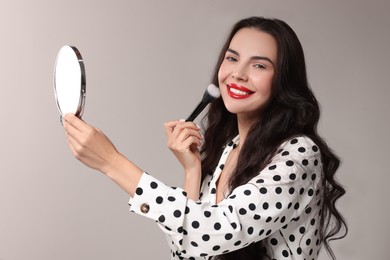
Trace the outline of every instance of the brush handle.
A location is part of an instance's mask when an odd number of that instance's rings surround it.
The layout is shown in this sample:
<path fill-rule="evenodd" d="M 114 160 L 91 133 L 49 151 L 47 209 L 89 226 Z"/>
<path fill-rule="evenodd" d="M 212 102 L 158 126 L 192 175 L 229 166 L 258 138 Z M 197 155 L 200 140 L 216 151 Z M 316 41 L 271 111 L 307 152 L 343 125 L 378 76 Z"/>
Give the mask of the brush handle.
<path fill-rule="evenodd" d="M 191 122 L 195 120 L 195 119 L 203 110 L 207 105 L 208 103 L 209 102 L 201 101 L 191 114 L 185 121 L 187 122 Z"/>

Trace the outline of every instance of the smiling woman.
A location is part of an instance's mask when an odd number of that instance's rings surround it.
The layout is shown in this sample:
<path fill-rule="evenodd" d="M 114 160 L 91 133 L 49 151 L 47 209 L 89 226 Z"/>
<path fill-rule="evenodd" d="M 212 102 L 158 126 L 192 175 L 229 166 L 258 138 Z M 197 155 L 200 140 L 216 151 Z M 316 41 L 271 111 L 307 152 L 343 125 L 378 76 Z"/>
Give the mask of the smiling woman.
<path fill-rule="evenodd" d="M 226 52 L 225 57 L 219 69 L 218 75 L 221 94 L 225 105 L 229 112 L 237 114 L 237 116 L 251 120 L 250 117 L 258 118 L 258 110 L 262 110 L 269 100 L 271 95 L 272 84 L 275 71 L 273 64 L 277 57 L 277 45 L 275 39 L 270 35 L 256 29 L 250 28 L 244 28 L 237 32 L 230 42 L 230 45 Z"/>
<path fill-rule="evenodd" d="M 335 180 L 334 176 L 340 162 L 317 132 L 317 124 L 320 116 L 318 103 L 308 85 L 303 51 L 295 32 L 282 20 L 252 17 L 240 21 L 234 26 L 220 54 L 213 77 L 212 83 L 220 88 L 221 96 L 211 104 L 205 121 L 207 128 L 203 137 L 198 126 L 191 122 L 172 121 L 165 124 L 168 146 L 184 168 L 184 188 L 170 187 L 145 172 L 121 154 L 101 131 L 72 115 L 66 115 L 64 124 L 70 148 L 74 155 L 85 164 L 104 173 L 130 194 L 130 210 L 157 222 L 167 237 L 172 254 L 172 259 L 317 259 L 322 244 L 332 254 L 328 241 L 345 236 L 346 231 L 337 237 L 342 228 L 347 228 L 334 203 L 346 192 Z"/>

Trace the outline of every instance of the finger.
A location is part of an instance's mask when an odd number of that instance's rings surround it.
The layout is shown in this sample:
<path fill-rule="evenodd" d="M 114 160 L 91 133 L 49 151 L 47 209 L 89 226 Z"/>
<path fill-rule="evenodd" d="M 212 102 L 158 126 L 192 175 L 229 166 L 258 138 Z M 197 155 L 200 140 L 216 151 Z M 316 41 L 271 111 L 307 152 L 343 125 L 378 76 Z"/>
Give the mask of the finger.
<path fill-rule="evenodd" d="M 196 139 L 201 140 L 203 139 L 202 136 L 198 130 L 190 129 L 192 128 L 184 128 L 186 129 L 182 129 L 178 134 L 176 140 L 180 142 L 182 142 L 188 138 L 191 137 L 198 138 Z"/>
<path fill-rule="evenodd" d="M 69 113 L 64 116 L 64 125 L 68 124 L 79 130 L 80 132 L 84 132 L 88 131 L 91 127 L 91 126 L 73 114 Z"/>
<path fill-rule="evenodd" d="M 164 123 L 164 128 L 167 136 L 169 137 L 171 133 L 172 133 L 176 126 L 176 125 L 180 123 L 180 121 L 178 120 L 174 121 L 172 121 Z"/>

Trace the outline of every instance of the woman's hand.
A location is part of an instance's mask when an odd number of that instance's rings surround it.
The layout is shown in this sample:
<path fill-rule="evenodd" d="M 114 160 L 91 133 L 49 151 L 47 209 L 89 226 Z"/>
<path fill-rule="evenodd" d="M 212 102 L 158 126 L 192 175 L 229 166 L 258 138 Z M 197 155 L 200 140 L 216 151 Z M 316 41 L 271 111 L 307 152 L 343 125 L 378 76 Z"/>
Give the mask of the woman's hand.
<path fill-rule="evenodd" d="M 77 117 L 71 114 L 67 114 L 64 118 L 64 128 L 67 134 L 68 145 L 74 156 L 83 163 L 91 168 L 98 170 L 106 174 L 111 164 L 119 154 L 118 152 L 110 140 L 98 129 L 86 123 Z"/>
<path fill-rule="evenodd" d="M 200 132 L 200 128 L 191 122 L 176 121 L 172 121 L 164 124 L 168 141 L 167 144 L 168 148 L 172 151 L 182 165 L 186 172 L 193 171 L 199 172 L 201 164 L 201 159 L 200 152 L 198 148 L 200 145 L 203 138 Z"/>
<path fill-rule="evenodd" d="M 199 147 L 203 138 L 200 132 L 200 128 L 191 122 L 175 121 L 165 123 L 165 129 L 168 140 L 167 144 L 169 148 L 174 154 L 182 165 L 185 171 L 184 189 L 187 193 L 187 197 L 193 200 L 198 200 L 199 196 L 201 179 L 201 157 Z"/>

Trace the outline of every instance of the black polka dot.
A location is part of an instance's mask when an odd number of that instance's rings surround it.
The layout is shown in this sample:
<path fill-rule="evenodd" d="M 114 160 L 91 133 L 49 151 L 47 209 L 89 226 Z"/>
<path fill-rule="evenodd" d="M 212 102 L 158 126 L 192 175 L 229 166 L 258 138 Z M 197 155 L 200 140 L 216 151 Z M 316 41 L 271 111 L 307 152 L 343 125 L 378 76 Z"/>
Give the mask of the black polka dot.
<path fill-rule="evenodd" d="M 210 192 L 212 194 L 216 194 L 216 189 L 214 188 L 212 188 Z"/>
<path fill-rule="evenodd" d="M 233 228 L 234 229 L 238 228 L 237 227 L 237 224 L 234 222 L 232 222 L 231 225 Z"/>
<path fill-rule="evenodd" d="M 263 209 L 266 210 L 269 208 L 269 204 L 266 202 L 264 202 L 263 205 Z"/>
<path fill-rule="evenodd" d="M 274 175 L 273 178 L 274 181 L 280 181 L 281 180 L 281 176 L 279 175 Z"/>
<path fill-rule="evenodd" d="M 303 173 L 302 176 L 302 180 L 305 180 L 307 177 L 307 173 Z"/>
<path fill-rule="evenodd" d="M 192 246 L 197 247 L 198 247 L 198 244 L 194 241 L 192 241 L 191 244 Z"/>
<path fill-rule="evenodd" d="M 312 150 L 315 152 L 319 151 L 318 150 L 318 148 L 315 144 L 313 147 L 312 145 Z"/>
<path fill-rule="evenodd" d="M 246 209 L 242 208 L 239 210 L 240 215 L 245 215 L 247 213 Z"/>
<path fill-rule="evenodd" d="M 267 231 L 266 234 L 268 237 L 272 232 L 272 230 L 271 229 Z"/>
<path fill-rule="evenodd" d="M 221 224 L 217 222 L 217 223 L 214 224 L 214 229 L 216 230 L 220 230 L 221 228 Z"/>
<path fill-rule="evenodd" d="M 150 185 L 152 189 L 156 189 L 158 186 L 158 184 L 157 183 L 153 181 L 153 182 L 150 183 Z"/>
<path fill-rule="evenodd" d="M 262 194 L 266 194 L 267 193 L 267 189 L 265 187 L 261 187 L 263 188 L 260 188 L 260 193 Z"/>
<path fill-rule="evenodd" d="M 156 199 L 156 203 L 159 204 L 161 204 L 163 202 L 163 198 L 160 196 L 159 195 Z"/>
<path fill-rule="evenodd" d="M 312 210 L 311 207 L 307 207 L 309 208 L 306 208 L 305 212 L 306 214 L 310 214 L 311 210 Z"/>
<path fill-rule="evenodd" d="M 270 241 L 271 244 L 275 246 L 278 244 L 278 240 L 276 238 L 272 238 Z"/>
<path fill-rule="evenodd" d="M 211 216 L 211 212 L 209 211 L 204 211 L 204 216 L 208 218 Z"/>
<path fill-rule="evenodd" d="M 264 179 L 259 179 L 255 182 L 258 183 L 264 183 Z"/>
<path fill-rule="evenodd" d="M 308 195 L 311 196 L 315 195 L 314 194 L 314 190 L 313 189 L 309 189 L 308 191 Z"/>
<path fill-rule="evenodd" d="M 288 257 L 289 255 L 288 251 L 287 250 L 283 250 L 282 253 L 282 254 L 284 257 Z"/>
<path fill-rule="evenodd" d="M 286 219 L 286 217 L 284 215 L 280 220 L 281 223 L 284 223 Z"/>
<path fill-rule="evenodd" d="M 241 243 L 240 239 L 239 241 L 237 241 L 233 244 L 236 246 L 240 245 Z"/>
<path fill-rule="evenodd" d="M 161 215 L 158 219 L 159 222 L 163 223 L 165 220 L 165 216 L 163 215 Z"/>
<path fill-rule="evenodd" d="M 288 160 L 286 163 L 286 165 L 291 167 L 292 165 L 293 167 L 294 163 L 292 160 Z"/>
<path fill-rule="evenodd" d="M 229 205 L 228 208 L 231 213 L 233 213 L 233 206 L 231 205 Z"/>
<path fill-rule="evenodd" d="M 174 213 L 173 213 L 176 218 L 179 218 L 181 215 L 181 211 L 179 210 L 175 210 Z"/>
<path fill-rule="evenodd" d="M 306 230 L 305 227 L 300 227 L 299 232 L 302 234 L 304 234 Z"/>
<path fill-rule="evenodd" d="M 303 160 L 302 161 L 302 165 L 307 166 L 309 162 L 307 161 L 309 160 L 305 159 Z"/>
<path fill-rule="evenodd" d="M 272 221 L 272 217 L 268 216 L 270 217 L 267 217 L 266 222 L 267 223 L 271 222 Z"/>
<path fill-rule="evenodd" d="M 317 158 L 314 162 L 314 166 L 317 166 L 318 165 L 318 161 Z"/>
<path fill-rule="evenodd" d="M 224 169 L 224 164 L 222 164 L 218 167 L 222 170 Z"/>
<path fill-rule="evenodd" d="M 253 234 L 254 228 L 253 227 L 249 227 L 247 231 L 249 235 Z"/>
<path fill-rule="evenodd" d="M 273 170 L 277 168 L 277 166 L 275 165 L 271 165 L 273 166 L 269 166 L 268 170 L 269 168 L 269 170 Z"/>
<path fill-rule="evenodd" d="M 185 214 L 188 214 L 190 212 L 190 208 L 187 206 L 186 205 Z"/>
<path fill-rule="evenodd" d="M 297 250 L 297 254 L 300 255 L 302 254 L 302 250 L 301 247 L 298 247 Z"/>
<path fill-rule="evenodd" d="M 286 156 L 290 154 L 289 153 L 288 151 L 284 151 L 282 154 L 282 156 Z"/>
<path fill-rule="evenodd" d="M 290 195 L 291 194 L 294 194 L 295 190 L 294 187 L 291 187 L 289 190 Z"/>
<path fill-rule="evenodd" d="M 245 195 L 249 196 L 251 193 L 251 191 L 249 190 L 245 190 L 244 193 Z"/>
<path fill-rule="evenodd" d="M 306 241 L 306 245 L 309 246 L 311 243 L 311 239 L 307 239 Z"/>
<path fill-rule="evenodd" d="M 294 144 L 298 143 L 298 140 L 295 138 L 291 140 L 290 143 L 290 144 Z"/>
<path fill-rule="evenodd" d="M 277 202 L 275 205 L 277 209 L 281 209 L 282 207 L 282 203 L 281 202 Z"/>
<path fill-rule="evenodd" d="M 233 235 L 231 233 L 227 233 L 225 236 L 225 240 L 229 240 L 232 239 Z"/>
<path fill-rule="evenodd" d="M 220 249 L 220 246 L 217 245 L 213 247 L 213 250 L 216 251 Z"/>
<path fill-rule="evenodd" d="M 168 199 L 169 201 L 174 202 L 176 200 L 175 197 L 171 196 L 169 196 Z"/>
<path fill-rule="evenodd" d="M 276 193 L 278 194 L 282 193 L 282 188 L 280 187 L 276 187 L 275 190 Z"/>
<path fill-rule="evenodd" d="M 251 211 L 254 211 L 256 209 L 256 205 L 254 203 L 250 203 L 248 207 Z"/>
<path fill-rule="evenodd" d="M 306 149 L 304 147 L 300 147 L 299 146 L 298 151 L 302 153 L 306 152 Z"/>
<path fill-rule="evenodd" d="M 143 193 L 143 189 L 139 187 L 136 189 L 136 194 L 138 195 L 142 195 Z"/>
<path fill-rule="evenodd" d="M 296 210 L 299 209 L 300 204 L 299 203 L 298 201 L 294 206 L 295 211 Z"/>
<path fill-rule="evenodd" d="M 263 228 L 261 231 L 260 229 L 259 236 L 261 236 L 265 231 Z"/>
<path fill-rule="evenodd" d="M 198 221 L 193 221 L 192 223 L 192 227 L 195 229 L 199 228 L 200 225 Z"/>
<path fill-rule="evenodd" d="M 316 221 L 314 218 L 310 221 L 310 224 L 314 226 Z"/>
<path fill-rule="evenodd" d="M 255 214 L 254 217 L 255 220 L 258 220 L 262 217 L 259 215 Z"/>
<path fill-rule="evenodd" d="M 305 189 L 303 188 L 301 188 L 299 192 L 301 196 L 303 194 Z"/>
<path fill-rule="evenodd" d="M 210 236 L 206 234 L 202 236 L 202 240 L 205 241 L 209 241 L 210 237 Z"/>
<path fill-rule="evenodd" d="M 311 178 L 313 182 L 316 178 L 316 174 L 312 174 Z"/>
<path fill-rule="evenodd" d="M 291 173 L 289 176 L 289 177 L 291 180 L 295 180 L 296 178 L 296 174 L 295 173 Z"/>

